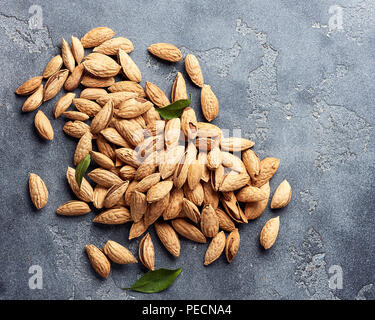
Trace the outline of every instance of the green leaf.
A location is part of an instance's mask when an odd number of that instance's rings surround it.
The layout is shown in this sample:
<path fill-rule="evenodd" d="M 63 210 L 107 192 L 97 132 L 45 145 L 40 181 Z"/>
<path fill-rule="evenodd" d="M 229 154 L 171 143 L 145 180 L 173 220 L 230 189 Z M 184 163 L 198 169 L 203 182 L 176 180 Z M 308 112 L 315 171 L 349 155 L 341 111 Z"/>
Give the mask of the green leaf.
<path fill-rule="evenodd" d="M 190 93 L 190 99 L 184 99 L 178 100 L 167 106 L 160 108 L 156 108 L 157 111 L 164 119 L 169 120 L 171 119 L 180 117 L 184 108 L 188 107 L 191 103 L 192 101 L 192 97 Z"/>
<path fill-rule="evenodd" d="M 82 181 L 83 177 L 90 164 L 91 160 L 91 159 L 90 155 L 87 155 L 77 166 L 75 172 L 75 178 L 78 185 L 80 188 Z"/>
<path fill-rule="evenodd" d="M 160 269 L 148 272 L 139 279 L 129 288 L 124 288 L 124 290 L 131 290 L 140 292 L 145 293 L 156 293 L 164 290 L 168 288 L 174 281 L 181 272 L 182 271 L 181 267 L 175 270 L 172 270 L 161 268 Z"/>

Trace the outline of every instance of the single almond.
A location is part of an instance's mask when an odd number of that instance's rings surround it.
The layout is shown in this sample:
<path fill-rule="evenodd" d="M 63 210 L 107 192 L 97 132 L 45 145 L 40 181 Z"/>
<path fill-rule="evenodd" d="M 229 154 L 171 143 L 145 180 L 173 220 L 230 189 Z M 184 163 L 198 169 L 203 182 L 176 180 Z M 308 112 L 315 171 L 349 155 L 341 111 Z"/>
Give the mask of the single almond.
<path fill-rule="evenodd" d="M 186 107 L 182 113 L 181 118 L 181 128 L 185 135 L 188 139 L 195 139 L 198 133 L 197 120 L 195 112 L 191 107 Z"/>
<path fill-rule="evenodd" d="M 77 37 L 73 36 L 71 38 L 71 50 L 76 62 L 77 62 L 78 66 L 81 63 L 84 57 L 84 48 L 81 42 Z"/>
<path fill-rule="evenodd" d="M 48 199 L 48 191 L 46 186 L 43 180 L 37 175 L 33 173 L 29 173 L 29 189 L 30 197 L 35 207 L 39 210 L 43 208 L 47 203 Z"/>
<path fill-rule="evenodd" d="M 220 186 L 219 190 L 222 192 L 226 192 L 235 191 L 243 187 L 249 183 L 250 179 L 249 175 L 245 172 L 239 173 L 235 171 L 231 171 L 223 180 Z"/>
<path fill-rule="evenodd" d="M 207 166 L 210 170 L 214 170 L 218 168 L 222 163 L 222 153 L 219 147 L 217 146 L 213 148 L 212 148 L 210 152 L 207 155 Z"/>
<path fill-rule="evenodd" d="M 47 140 L 53 140 L 54 136 L 54 132 L 51 124 L 49 120 L 44 113 L 40 110 L 36 113 L 34 120 L 35 127 L 41 137 Z"/>
<path fill-rule="evenodd" d="M 133 92 L 113 92 L 115 93 L 110 93 L 104 96 L 102 96 L 96 100 L 98 104 L 103 106 L 104 105 L 110 100 L 112 100 L 115 108 L 117 109 L 121 103 L 127 100 L 138 97 L 137 96 L 137 94 Z"/>
<path fill-rule="evenodd" d="M 77 166 L 92 150 L 92 141 L 93 137 L 91 133 L 92 132 L 86 132 L 80 139 L 76 147 L 76 149 L 74 155 L 74 165 Z"/>
<path fill-rule="evenodd" d="M 106 128 L 109 124 L 113 116 L 113 109 L 114 111 L 112 100 L 109 100 L 100 111 L 96 114 L 91 123 L 90 129 L 93 134 L 97 134 L 98 133 L 102 130 Z"/>
<path fill-rule="evenodd" d="M 174 174 L 174 173 L 185 153 L 185 147 L 180 145 L 175 145 L 177 146 L 171 147 L 166 151 L 165 156 L 165 160 L 160 162 L 159 165 L 159 169 L 162 179 L 166 179 Z M 182 161 L 181 164 L 182 166 Z"/>
<path fill-rule="evenodd" d="M 87 114 L 77 111 L 66 111 L 62 114 L 67 118 L 71 120 L 85 121 L 89 119 L 90 118 Z"/>
<path fill-rule="evenodd" d="M 43 102 L 43 96 L 44 92 L 43 85 L 40 85 L 39 87 L 32 95 L 27 98 L 22 107 L 22 111 L 25 112 L 30 112 L 35 110 L 40 107 Z"/>
<path fill-rule="evenodd" d="M 118 53 L 118 59 L 125 75 L 129 80 L 137 82 L 141 82 L 142 78 L 141 73 L 138 67 L 134 62 L 130 56 L 123 50 L 119 48 Z"/>
<path fill-rule="evenodd" d="M 115 34 L 115 32 L 111 29 L 107 27 L 99 27 L 92 29 L 85 34 L 81 39 L 81 42 L 84 48 L 92 48 L 100 45 L 106 41 L 112 38 Z"/>
<path fill-rule="evenodd" d="M 78 64 L 80 65 L 76 66 L 65 82 L 64 87 L 65 90 L 68 91 L 74 91 L 80 85 L 85 69 L 83 65 L 82 64 Z"/>
<path fill-rule="evenodd" d="M 252 186 L 245 186 L 245 187 L 238 191 L 236 195 L 238 201 L 243 202 L 257 202 L 265 199 L 268 198 L 267 193 L 266 191 L 256 187 Z"/>
<path fill-rule="evenodd" d="M 215 235 L 208 247 L 206 251 L 204 261 L 204 265 L 206 266 L 218 259 L 224 250 L 226 241 L 225 235 L 226 234 L 222 231 Z"/>
<path fill-rule="evenodd" d="M 147 230 L 148 226 L 146 226 L 143 219 L 139 220 L 141 221 L 135 222 L 133 223 L 129 231 L 129 234 L 128 239 L 131 240 L 140 236 Z"/>
<path fill-rule="evenodd" d="M 109 259 L 115 263 L 120 264 L 128 264 L 135 263 L 139 262 L 137 260 L 134 256 L 128 249 L 116 242 L 111 240 L 108 240 L 103 249 L 104 253 Z"/>
<path fill-rule="evenodd" d="M 126 164 L 133 166 L 134 168 L 138 168 L 140 164 L 140 163 L 137 157 L 136 153 L 133 149 L 123 147 L 125 148 L 122 148 L 116 149 L 115 153 L 116 157 L 122 161 Z"/>
<path fill-rule="evenodd" d="M 207 121 L 211 122 L 211 121 L 217 117 L 219 110 L 219 105 L 218 100 L 216 96 L 209 85 L 203 85 L 201 92 L 201 104 L 202 112 Z"/>
<path fill-rule="evenodd" d="M 279 221 L 279 217 L 269 219 L 263 227 L 261 231 L 260 238 L 260 242 L 264 249 L 266 249 L 266 250 L 271 248 L 275 242 L 278 235 L 280 222 Z"/>
<path fill-rule="evenodd" d="M 142 263 L 146 268 L 150 270 L 154 270 L 155 260 L 155 253 L 153 244 L 149 233 L 147 233 L 142 239 L 140 242 L 139 247 L 139 258 Z"/>
<path fill-rule="evenodd" d="M 185 216 L 190 219 L 190 220 L 196 224 L 198 224 L 201 219 L 201 215 L 198 208 L 194 203 L 189 200 L 185 198 L 184 197 L 182 204 L 182 210 Z"/>
<path fill-rule="evenodd" d="M 173 256 L 178 257 L 180 254 L 180 242 L 178 236 L 175 231 L 168 223 L 164 222 L 156 222 L 155 225 L 155 229 L 158 236 L 160 240 L 164 246 Z"/>
<path fill-rule="evenodd" d="M 130 221 L 132 221 L 129 210 L 125 207 L 117 207 L 105 211 L 101 213 L 94 218 L 93 222 L 102 224 L 111 225 L 115 225 L 124 224 Z"/>
<path fill-rule="evenodd" d="M 163 216 L 164 220 L 168 220 L 176 218 L 180 213 L 182 211 L 183 203 L 184 196 L 183 191 L 181 188 L 173 188 L 170 193 L 170 200 L 168 205 L 165 211 L 164 210 Z"/>
<path fill-rule="evenodd" d="M 106 95 L 108 94 L 106 90 L 101 88 L 94 88 L 88 87 L 81 91 L 80 96 L 80 98 L 83 98 L 91 100 L 95 100 L 99 98 L 104 95 Z M 81 82 L 82 84 L 82 81 Z"/>
<path fill-rule="evenodd" d="M 185 69 L 193 83 L 200 87 L 203 87 L 204 81 L 200 65 L 198 60 L 195 55 L 192 54 L 188 54 L 185 58 Z"/>
<path fill-rule="evenodd" d="M 136 173 L 136 169 L 133 167 L 129 165 L 125 165 L 120 168 L 120 177 L 125 180 L 130 180 L 134 179 L 135 173 Z"/>
<path fill-rule="evenodd" d="M 116 76 L 119 72 L 121 68 L 121 66 L 114 60 L 108 56 L 99 53 L 95 53 L 95 57 L 90 59 L 86 58 L 84 62 L 81 64 L 83 64 L 85 69 L 91 74 L 97 77 L 102 78 L 106 78 Z"/>
<path fill-rule="evenodd" d="M 47 81 L 44 87 L 43 101 L 47 101 L 55 97 L 59 92 L 63 86 L 69 74 L 69 70 L 65 69 L 63 69 L 53 74 Z"/>
<path fill-rule="evenodd" d="M 115 166 L 114 162 L 107 156 L 99 152 L 91 151 L 90 152 L 91 157 L 94 161 L 94 162 L 104 169 L 110 170 L 114 168 Z"/>
<path fill-rule="evenodd" d="M 189 166 L 187 179 L 188 185 L 190 190 L 194 190 L 198 185 L 200 182 L 202 175 L 202 166 L 199 162 L 198 159 L 194 159 L 196 160 Z"/>
<path fill-rule="evenodd" d="M 159 200 L 151 203 L 148 207 L 148 209 L 144 217 L 144 222 L 146 226 L 149 226 L 153 224 L 158 218 L 162 216 L 166 209 L 169 203 L 170 194 L 168 193 L 166 196 Z"/>
<path fill-rule="evenodd" d="M 204 182 L 203 184 L 202 182 L 203 192 L 204 197 L 203 201 L 205 205 L 209 204 L 210 205 L 216 210 L 217 206 L 218 208 L 219 200 L 219 195 L 212 187 L 211 183 L 209 182 Z"/>
<path fill-rule="evenodd" d="M 104 137 L 107 140 L 112 143 L 122 147 L 129 148 L 130 148 L 130 144 L 122 137 L 116 129 L 111 127 L 108 127 L 100 131 L 100 132 Z"/>
<path fill-rule="evenodd" d="M 87 114 L 88 116 L 93 117 L 102 109 L 100 105 L 93 101 L 87 99 L 81 98 L 75 98 L 74 100 L 73 98 L 73 103 L 79 111 Z"/>
<path fill-rule="evenodd" d="M 248 221 L 239 204 L 233 192 L 226 192 L 228 193 L 223 193 L 221 198 L 221 202 L 224 208 L 226 213 L 236 222 L 241 223 L 248 223 Z"/>
<path fill-rule="evenodd" d="M 70 121 L 66 122 L 63 128 L 63 131 L 70 136 L 77 138 L 81 138 L 85 133 L 90 131 L 90 127 L 85 123 L 81 121 Z"/>
<path fill-rule="evenodd" d="M 225 231 L 231 232 L 232 231 L 235 229 L 235 225 L 233 221 L 222 209 L 218 208 L 215 211 L 219 219 L 219 228 Z"/>
<path fill-rule="evenodd" d="M 218 233 L 219 229 L 219 220 L 214 209 L 213 209 L 211 205 L 206 205 L 203 209 L 201 215 L 201 229 L 203 233 L 206 237 L 213 237 Z"/>
<path fill-rule="evenodd" d="M 171 181 L 162 181 L 152 186 L 147 192 L 147 202 L 150 203 L 158 201 L 165 197 L 171 190 L 173 186 L 173 182 Z"/>
<path fill-rule="evenodd" d="M 283 180 L 282 182 L 277 188 L 272 198 L 271 204 L 271 208 L 274 209 L 282 208 L 288 205 L 291 199 L 292 193 L 292 189 L 288 181 L 287 180 Z"/>
<path fill-rule="evenodd" d="M 72 103 L 74 98 L 75 98 L 75 93 L 69 92 L 60 98 L 57 102 L 54 107 L 54 114 L 55 118 L 58 118 L 59 117 L 69 108 Z"/>
<path fill-rule="evenodd" d="M 220 144 L 222 151 L 238 152 L 243 151 L 252 147 L 255 143 L 252 141 L 248 139 L 235 137 L 231 137 L 227 138 L 222 138 Z"/>
<path fill-rule="evenodd" d="M 63 64 L 63 61 L 61 55 L 56 55 L 49 61 L 45 68 L 43 72 L 43 78 L 45 78 L 47 79 L 55 73 L 59 71 L 61 68 Z"/>
<path fill-rule="evenodd" d="M 185 183 L 184 188 L 184 193 L 187 199 L 188 199 L 194 203 L 196 205 L 200 207 L 204 200 L 204 191 L 202 186 L 199 182 L 194 189 L 190 189 L 188 185 L 188 184 Z"/>
<path fill-rule="evenodd" d="M 123 182 L 122 179 L 115 174 L 110 171 L 101 168 L 97 168 L 88 173 L 89 178 L 94 181 L 94 182 L 107 188 L 109 188 L 115 185 L 119 184 Z"/>
<path fill-rule="evenodd" d="M 72 200 L 58 207 L 57 211 L 56 212 L 61 215 L 70 216 L 78 216 L 86 214 L 90 212 L 91 210 L 87 203 L 82 201 L 80 201 Z"/>
<path fill-rule="evenodd" d="M 110 263 L 107 258 L 104 254 L 100 249 L 93 245 L 86 245 L 85 248 L 87 254 L 91 264 L 94 270 L 102 277 L 106 279 L 109 275 L 110 271 Z"/>
<path fill-rule="evenodd" d="M 186 87 L 186 83 L 184 79 L 182 74 L 179 72 L 177 72 L 176 78 L 174 82 L 172 87 L 171 98 L 172 102 L 174 102 L 183 99 L 188 99 L 187 91 Z"/>
<path fill-rule="evenodd" d="M 133 99 L 126 100 L 122 102 L 118 105 L 118 109 L 117 116 L 126 119 L 135 118 L 143 114 L 149 110 L 153 105 L 151 102 L 144 99 L 138 98 L 131 98 Z"/>
<path fill-rule="evenodd" d="M 115 38 L 109 39 L 93 49 L 93 52 L 96 52 L 108 55 L 117 55 L 119 49 L 121 49 L 128 53 L 132 52 L 134 49 L 133 43 L 128 39 L 124 37 L 117 37 Z"/>
<path fill-rule="evenodd" d="M 81 80 L 81 84 L 86 87 L 89 88 L 105 88 L 110 86 L 114 84 L 115 80 L 113 76 L 105 77 L 97 77 L 87 73 L 85 74 L 84 74 Z M 95 100 L 97 99 L 102 95 L 95 97 Z M 86 97 L 88 99 L 94 99 Z M 83 95 L 82 98 L 84 98 Z"/>
<path fill-rule="evenodd" d="M 145 214 L 147 210 L 147 204 L 146 195 L 140 192 L 136 191 L 134 191 L 131 196 L 130 207 L 130 211 L 132 218 L 133 222 L 137 222 L 141 220 Z"/>
<path fill-rule="evenodd" d="M 117 92 L 124 92 L 122 91 L 135 93 L 141 98 L 145 98 L 146 96 L 144 90 L 141 85 L 134 81 L 118 81 L 120 82 L 116 82 L 107 89 L 112 93 Z"/>
<path fill-rule="evenodd" d="M 136 146 L 142 142 L 144 141 L 144 136 L 142 127 L 136 122 L 135 122 L 123 119 L 125 120 L 118 121 L 114 124 L 117 130 L 123 138 L 131 144 L 131 145 Z"/>
<path fill-rule="evenodd" d="M 94 207 L 98 209 L 102 209 L 104 206 L 104 200 L 106 195 L 108 191 L 108 189 L 99 185 L 98 185 L 94 188 L 93 195 L 93 203 Z"/>
<path fill-rule="evenodd" d="M 240 242 L 240 235 L 237 228 L 235 228 L 228 236 L 226 241 L 225 248 L 225 253 L 228 263 L 231 263 L 238 251 Z"/>
<path fill-rule="evenodd" d="M 163 60 L 169 61 L 172 62 L 177 62 L 181 60 L 182 60 L 182 54 L 180 50 L 175 46 L 171 44 L 167 43 L 157 43 L 153 44 L 148 47 L 148 51 L 152 54 Z"/>
<path fill-rule="evenodd" d="M 62 53 L 62 59 L 65 66 L 70 72 L 74 72 L 73 71 L 75 67 L 75 60 L 69 45 L 63 37 L 62 39 L 61 51 Z"/>
<path fill-rule="evenodd" d="M 112 144 L 108 143 L 102 135 L 98 135 L 96 141 L 97 146 L 100 152 L 102 153 L 114 161 L 116 158 L 115 148 Z"/>
<path fill-rule="evenodd" d="M 75 175 L 75 169 L 68 167 L 66 174 L 67 180 L 71 188 L 71 189 L 78 198 L 83 201 L 87 202 L 91 202 L 93 199 L 93 190 L 91 186 L 85 178 L 82 179 L 82 181 L 81 186 L 79 186 L 76 180 Z"/>
<path fill-rule="evenodd" d="M 170 104 L 169 100 L 163 91 L 156 85 L 151 82 L 147 81 L 145 85 L 145 92 L 148 98 L 157 106 L 161 108 Z"/>
<path fill-rule="evenodd" d="M 182 236 L 190 240 L 200 243 L 206 243 L 206 239 L 202 232 L 196 227 L 185 220 L 185 219 L 178 218 L 173 220 L 172 221 L 172 225 L 176 232 L 180 234 Z"/>
<path fill-rule="evenodd" d="M 33 93 L 41 86 L 43 77 L 41 76 L 37 76 L 32 78 L 31 78 L 18 87 L 16 91 L 16 94 L 21 95 L 29 95 Z"/>

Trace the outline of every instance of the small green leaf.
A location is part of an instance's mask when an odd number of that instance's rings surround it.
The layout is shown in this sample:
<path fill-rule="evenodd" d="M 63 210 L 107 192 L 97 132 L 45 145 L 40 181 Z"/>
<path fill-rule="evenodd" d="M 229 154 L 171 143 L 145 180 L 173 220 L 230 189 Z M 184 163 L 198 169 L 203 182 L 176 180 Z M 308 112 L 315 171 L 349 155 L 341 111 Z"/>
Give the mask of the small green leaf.
<path fill-rule="evenodd" d="M 174 281 L 181 272 L 182 271 L 181 267 L 175 270 L 172 270 L 161 268 L 160 269 L 148 272 L 139 279 L 129 288 L 124 288 L 124 290 L 131 290 L 140 292 L 145 293 L 156 293 L 164 290 L 168 288 Z"/>
<path fill-rule="evenodd" d="M 188 107 L 191 103 L 192 101 L 192 97 L 190 93 L 190 99 L 184 99 L 178 100 L 167 106 L 160 108 L 155 109 L 158 111 L 158 112 L 164 119 L 169 120 L 180 117 L 184 108 Z"/>
<path fill-rule="evenodd" d="M 77 165 L 75 173 L 75 178 L 78 185 L 80 188 L 82 181 L 83 177 L 90 164 L 91 160 L 91 159 L 90 155 L 88 155 Z"/>

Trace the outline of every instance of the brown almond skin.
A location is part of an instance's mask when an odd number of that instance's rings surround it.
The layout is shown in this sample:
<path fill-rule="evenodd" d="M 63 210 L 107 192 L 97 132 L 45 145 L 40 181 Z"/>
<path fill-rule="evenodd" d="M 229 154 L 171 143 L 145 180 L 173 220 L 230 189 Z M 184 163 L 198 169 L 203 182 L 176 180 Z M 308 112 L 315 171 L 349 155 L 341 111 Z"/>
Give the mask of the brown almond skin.
<path fill-rule="evenodd" d="M 93 222 L 103 224 L 111 225 L 115 225 L 124 224 L 131 221 L 131 218 L 130 213 L 128 209 L 124 207 L 118 207 L 116 208 L 110 209 L 103 212 L 98 215 L 94 218 Z"/>
<path fill-rule="evenodd" d="M 253 185 L 257 187 L 260 187 L 270 180 L 272 177 L 276 172 L 278 168 L 280 163 L 280 159 L 276 158 L 269 157 L 264 159 L 260 162 L 260 171 L 258 175 L 253 179 L 252 184 Z"/>
<path fill-rule="evenodd" d="M 142 239 L 140 242 L 139 247 L 139 258 L 142 263 L 146 268 L 150 270 L 154 270 L 155 260 L 155 256 L 154 247 L 149 233 L 147 233 Z"/>
<path fill-rule="evenodd" d="M 218 208 L 215 211 L 219 219 L 219 228 L 225 231 L 230 232 L 234 230 L 235 229 L 235 225 L 233 221 L 222 209 Z"/>
<path fill-rule="evenodd" d="M 57 118 L 61 116 L 71 105 L 75 97 L 75 93 L 68 92 L 70 93 L 67 93 L 59 99 L 55 105 L 54 110 L 54 114 L 55 118 Z M 79 119 L 74 119 L 77 120 Z"/>
<path fill-rule="evenodd" d="M 46 186 L 43 180 L 37 175 L 33 173 L 29 173 L 29 191 L 31 199 L 35 207 L 39 210 L 43 208 L 47 204 L 48 198 L 48 191 Z"/>
<path fill-rule="evenodd" d="M 77 62 L 78 66 L 81 63 L 84 57 L 84 48 L 82 44 L 79 39 L 73 36 L 71 38 L 71 50 L 76 62 Z"/>
<path fill-rule="evenodd" d="M 29 95 L 33 93 L 39 88 L 42 83 L 43 76 L 38 76 L 30 79 L 25 82 L 20 86 L 17 88 L 16 93 L 16 94 L 21 95 Z"/>
<path fill-rule="evenodd" d="M 180 234 L 182 236 L 190 240 L 200 243 L 206 243 L 207 240 L 201 231 L 193 225 L 188 222 L 185 219 L 179 218 L 172 220 L 172 225 L 176 232 Z"/>
<path fill-rule="evenodd" d="M 106 279 L 109 275 L 110 271 L 110 263 L 107 258 L 104 254 L 100 249 L 93 245 L 86 245 L 85 248 L 87 254 L 91 264 L 94 270 L 102 277 Z"/>
<path fill-rule="evenodd" d="M 37 130 L 40 136 L 46 140 L 53 140 L 54 136 L 54 132 L 51 124 L 49 120 L 44 113 L 40 110 L 36 113 L 34 120 L 34 123 Z"/>
<path fill-rule="evenodd" d="M 226 242 L 225 249 L 225 253 L 228 263 L 231 263 L 238 251 L 240 242 L 240 236 L 237 228 L 235 228 L 228 236 Z"/>
<path fill-rule="evenodd" d="M 207 121 L 211 122 L 213 120 L 217 117 L 219 110 L 219 104 L 218 100 L 216 96 L 209 85 L 203 85 L 203 87 L 201 91 L 201 106 L 202 112 Z"/>
<path fill-rule="evenodd" d="M 212 240 L 207 249 L 204 260 L 204 265 L 206 266 L 217 260 L 220 256 L 224 250 L 226 241 L 225 238 L 225 234 L 222 230 L 221 232 L 217 233 L 215 237 Z"/>
<path fill-rule="evenodd" d="M 215 211 L 212 207 L 211 205 L 206 205 L 203 209 L 201 215 L 201 229 L 203 234 L 207 237 L 215 237 L 219 231 L 219 219 Z"/>
<path fill-rule="evenodd" d="M 188 54 L 185 58 L 185 69 L 193 83 L 200 87 L 203 87 L 204 81 L 200 65 L 198 59 L 192 54 Z"/>
<path fill-rule="evenodd" d="M 62 46 L 61 44 L 62 57 L 65 67 L 72 73 L 75 67 L 75 61 L 74 57 L 72 53 L 69 45 L 63 37 L 62 39 Z"/>
<path fill-rule="evenodd" d="M 279 185 L 274 194 L 271 203 L 271 209 L 277 209 L 282 208 L 288 205 L 291 199 L 292 193 L 292 189 L 288 181 L 287 180 L 283 180 L 283 182 Z"/>
<path fill-rule="evenodd" d="M 63 86 L 69 74 L 69 70 L 65 69 L 62 69 L 52 75 L 47 81 L 44 87 L 43 102 L 47 101 L 55 97 L 59 92 Z"/>
<path fill-rule="evenodd" d="M 163 244 L 166 249 L 174 256 L 177 257 L 180 255 L 180 242 L 177 234 L 173 228 L 167 223 L 163 222 L 156 222 L 155 225 L 155 229 L 158 236 L 160 240 Z"/>
<path fill-rule="evenodd" d="M 92 29 L 85 34 L 81 39 L 81 42 L 84 48 L 92 48 L 100 45 L 106 41 L 112 38 L 115 34 L 115 32 L 111 29 L 107 27 L 99 27 Z"/>
<path fill-rule="evenodd" d="M 81 64 L 77 65 L 72 72 L 68 77 L 64 84 L 64 89 L 67 91 L 74 91 L 79 85 L 82 79 L 85 70 L 83 65 Z"/>
<path fill-rule="evenodd" d="M 76 183 L 75 174 L 75 169 L 70 167 L 68 167 L 66 174 L 67 180 L 72 190 L 77 197 L 81 200 L 87 202 L 91 202 L 93 199 L 93 190 L 91 186 L 85 178 L 82 179 L 81 187 L 80 185 L 79 187 L 77 181 Z"/>
<path fill-rule="evenodd" d="M 279 217 L 277 217 L 269 220 L 268 220 L 264 226 L 261 231 L 260 238 L 260 242 L 264 249 L 270 249 L 274 244 L 278 235 L 280 222 L 279 221 Z"/>
<path fill-rule="evenodd" d="M 35 110 L 41 106 L 43 102 L 43 98 L 44 90 L 43 85 L 40 85 L 34 93 L 27 98 L 22 107 L 22 112 L 30 112 Z"/>
<path fill-rule="evenodd" d="M 68 202 L 67 202 L 62 205 L 58 208 L 56 212 L 61 215 L 70 216 L 77 216 L 84 215 L 90 212 L 91 210 L 87 203 L 82 201 L 73 200 Z"/>
<path fill-rule="evenodd" d="M 177 62 L 182 60 L 182 54 L 180 50 L 175 46 L 171 44 L 167 43 L 156 43 L 149 46 L 148 51 L 152 54 L 163 60 L 165 60 L 171 62 Z"/>
<path fill-rule="evenodd" d="M 80 139 L 76 147 L 76 149 L 74 155 L 74 165 L 77 166 L 92 150 L 92 141 L 93 137 L 91 133 L 92 132 L 86 132 Z"/>
<path fill-rule="evenodd" d="M 138 262 L 136 258 L 134 256 L 128 249 L 116 242 L 109 239 L 103 249 L 104 253 L 109 259 L 115 263 L 120 264 L 127 264 L 136 263 Z"/>
<path fill-rule="evenodd" d="M 59 71 L 61 68 L 63 64 L 63 61 L 61 55 L 56 55 L 49 61 L 45 68 L 43 72 L 43 78 L 48 78 L 53 74 Z"/>

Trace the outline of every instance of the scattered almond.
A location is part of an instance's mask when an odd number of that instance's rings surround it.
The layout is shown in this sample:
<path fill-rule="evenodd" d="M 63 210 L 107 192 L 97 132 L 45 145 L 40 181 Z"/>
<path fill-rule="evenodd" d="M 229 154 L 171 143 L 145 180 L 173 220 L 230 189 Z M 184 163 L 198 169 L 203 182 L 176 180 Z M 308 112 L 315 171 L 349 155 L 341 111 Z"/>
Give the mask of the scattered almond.
<path fill-rule="evenodd" d="M 29 173 L 29 191 L 31 199 L 35 207 L 39 210 L 43 208 L 46 204 L 48 200 L 48 191 L 46 186 L 43 180 L 37 175 L 33 173 Z"/>

